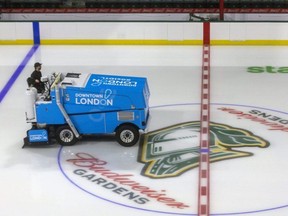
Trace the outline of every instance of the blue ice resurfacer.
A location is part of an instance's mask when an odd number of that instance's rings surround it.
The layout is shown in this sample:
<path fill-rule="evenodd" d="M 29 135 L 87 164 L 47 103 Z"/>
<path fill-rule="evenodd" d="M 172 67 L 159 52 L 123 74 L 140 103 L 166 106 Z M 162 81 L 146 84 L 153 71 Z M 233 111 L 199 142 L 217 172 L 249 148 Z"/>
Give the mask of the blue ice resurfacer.
<path fill-rule="evenodd" d="M 45 93 L 38 95 L 34 88 L 29 88 L 26 93 L 28 98 L 26 114 L 26 119 L 28 123 L 32 123 L 32 128 L 27 131 L 27 137 L 24 138 L 24 145 L 45 143 L 49 144 L 52 138 L 56 138 L 59 144 L 64 145 L 74 145 L 83 135 L 115 134 L 117 141 L 124 146 L 131 146 L 137 143 L 140 136 L 140 132 L 146 129 L 149 113 L 149 107 L 148 102 L 150 94 L 148 85 L 147 78 L 92 74 L 78 73 L 69 73 L 64 75 L 60 73 L 51 77 L 51 81 L 46 82 L 47 87 Z"/>

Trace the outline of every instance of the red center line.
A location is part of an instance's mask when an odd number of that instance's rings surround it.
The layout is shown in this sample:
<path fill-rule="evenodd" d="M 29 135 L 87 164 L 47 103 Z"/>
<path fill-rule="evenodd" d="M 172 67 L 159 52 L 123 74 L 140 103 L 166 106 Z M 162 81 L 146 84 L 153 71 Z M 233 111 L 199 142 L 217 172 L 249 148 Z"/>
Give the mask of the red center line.
<path fill-rule="evenodd" d="M 209 153 L 210 149 L 209 144 L 209 134 L 210 112 L 210 38 L 209 23 L 204 23 L 203 39 L 204 43 L 203 47 L 202 76 L 201 106 L 201 117 L 200 115 L 201 123 L 200 143 L 199 158 L 199 174 L 198 197 L 198 216 L 209 216 L 210 212 L 210 174 Z"/>

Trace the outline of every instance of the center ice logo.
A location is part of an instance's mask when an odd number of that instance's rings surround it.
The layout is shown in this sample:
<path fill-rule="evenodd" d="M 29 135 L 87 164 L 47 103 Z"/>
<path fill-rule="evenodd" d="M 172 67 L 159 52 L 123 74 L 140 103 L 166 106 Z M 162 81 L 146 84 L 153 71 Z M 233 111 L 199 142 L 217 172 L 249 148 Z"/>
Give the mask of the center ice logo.
<path fill-rule="evenodd" d="M 199 152 L 200 124 L 199 120 L 194 122 L 183 123 L 177 125 L 151 132 L 145 135 L 141 151 L 141 157 L 140 162 L 146 163 L 142 171 L 143 175 L 153 178 L 160 178 L 177 176 L 190 169 L 198 167 L 199 163 Z M 261 138 L 246 130 L 212 122 L 210 124 L 210 162 L 214 162 L 224 160 L 242 157 L 252 156 L 253 154 L 249 152 L 239 151 L 233 150 L 233 148 L 246 147 L 259 147 L 264 148 L 269 146 L 269 142 Z"/>
<path fill-rule="evenodd" d="M 145 135 L 139 144 L 139 148 L 135 147 L 126 149 L 115 144 L 113 139 L 83 140 L 83 144 L 60 149 L 58 157 L 60 170 L 67 179 L 67 183 L 75 186 L 75 190 L 79 190 L 93 196 L 97 203 L 99 198 L 109 209 L 118 204 L 123 210 L 141 212 L 145 211 L 154 214 L 197 215 L 198 207 L 197 203 L 198 195 L 197 185 L 199 181 L 198 169 L 199 153 L 200 123 L 197 115 L 193 115 L 198 110 L 199 104 L 193 105 L 177 105 L 172 108 L 155 108 L 150 110 L 153 117 L 150 122 L 150 128 L 160 128 L 162 129 L 152 131 Z M 272 209 L 270 215 L 277 215 L 277 209 L 287 208 L 286 189 L 287 176 L 283 175 L 288 159 L 286 154 L 288 147 L 286 140 L 288 136 L 288 114 L 280 111 L 274 111 L 270 109 L 240 105 L 211 105 L 211 110 L 213 114 L 213 119 L 218 121 L 210 123 L 210 152 L 211 170 L 215 175 L 212 182 L 217 191 L 223 191 L 219 196 L 223 198 L 223 205 L 216 205 L 211 215 L 227 215 L 260 212 Z M 235 193 L 241 186 L 254 189 Z M 277 194 L 277 202 L 271 202 L 271 194 Z M 251 204 L 251 200 L 256 200 L 261 197 L 256 207 Z M 241 175 L 241 179 L 236 186 L 235 181 Z M 183 119 L 179 114 L 179 110 L 184 115 Z M 160 125 L 169 125 L 163 129 Z M 164 120 L 159 124 L 159 119 Z M 187 122 L 177 123 L 182 120 Z M 271 144 L 273 148 L 267 148 Z M 248 195 L 252 199 L 247 199 Z"/>

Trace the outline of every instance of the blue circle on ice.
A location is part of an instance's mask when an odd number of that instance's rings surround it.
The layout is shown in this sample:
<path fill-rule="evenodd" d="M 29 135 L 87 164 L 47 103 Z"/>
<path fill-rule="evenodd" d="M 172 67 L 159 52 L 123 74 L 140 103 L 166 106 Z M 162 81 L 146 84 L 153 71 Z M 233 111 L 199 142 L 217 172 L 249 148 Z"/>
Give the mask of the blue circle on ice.
<path fill-rule="evenodd" d="M 61 163 L 61 157 L 63 149 L 63 147 L 61 147 L 58 152 L 58 165 L 61 172 L 68 181 L 75 186 L 86 193 L 91 195 L 97 198 L 104 200 L 113 204 L 116 204 L 125 207 L 135 209 L 142 211 L 152 212 L 161 214 L 178 215 L 199 215 L 195 213 L 182 213 L 163 211 L 157 211 L 157 210 L 141 208 L 129 205 L 124 204 L 119 202 L 116 202 L 100 196 L 96 194 L 91 192 L 83 187 L 79 185 L 70 178 L 66 173 Z M 262 209 L 249 210 L 240 212 L 231 212 L 213 213 L 213 211 L 210 215 L 220 216 L 223 215 L 237 215 L 252 214 L 264 212 L 271 212 L 279 209 L 288 208 L 288 204 L 284 205 L 277 206 L 271 207 L 269 207 Z M 254 106 L 246 105 L 232 104 L 216 103 L 212 103 L 209 105 L 214 106 L 224 106 L 241 107 L 257 109 L 261 109 L 262 110 L 275 112 L 281 114 L 288 115 L 288 113 L 286 112 L 276 110 L 272 109 Z M 152 107 L 150 107 L 150 109 L 154 109 L 166 107 L 184 106 L 199 105 L 201 104 L 199 103 L 186 103 L 184 104 L 171 104 Z"/>

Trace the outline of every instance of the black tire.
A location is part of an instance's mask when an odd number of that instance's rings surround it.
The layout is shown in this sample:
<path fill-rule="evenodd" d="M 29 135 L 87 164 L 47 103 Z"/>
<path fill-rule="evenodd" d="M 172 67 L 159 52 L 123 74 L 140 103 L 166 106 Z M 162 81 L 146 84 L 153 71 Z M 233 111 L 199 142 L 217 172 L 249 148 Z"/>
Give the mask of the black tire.
<path fill-rule="evenodd" d="M 121 125 L 116 131 L 116 139 L 119 144 L 125 147 L 130 147 L 134 145 L 138 142 L 140 136 L 139 129 L 136 127 L 132 125 Z"/>
<path fill-rule="evenodd" d="M 66 126 L 61 126 L 57 128 L 55 135 L 55 137 L 59 144 L 63 146 L 70 146 L 75 144 L 78 140 L 75 135 L 71 129 L 68 125 L 64 125 Z"/>

